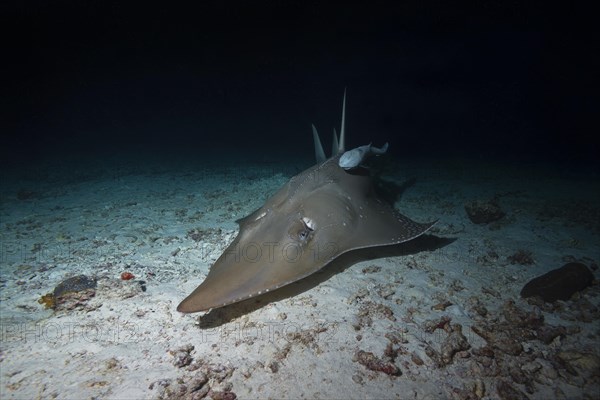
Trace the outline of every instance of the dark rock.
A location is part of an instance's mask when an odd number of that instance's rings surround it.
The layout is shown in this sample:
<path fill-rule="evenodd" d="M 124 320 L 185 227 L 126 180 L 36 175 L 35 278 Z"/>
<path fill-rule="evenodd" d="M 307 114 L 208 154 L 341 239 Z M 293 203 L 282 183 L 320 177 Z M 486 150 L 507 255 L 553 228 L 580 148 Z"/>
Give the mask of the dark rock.
<path fill-rule="evenodd" d="M 489 223 L 500 219 L 505 216 L 505 212 L 500 208 L 496 200 L 493 199 L 488 201 L 476 200 L 472 202 L 465 205 L 465 210 L 469 218 L 472 222 L 476 224 L 480 224 Z"/>
<path fill-rule="evenodd" d="M 55 297 L 59 297 L 71 292 L 77 292 L 82 291 L 88 289 L 95 289 L 97 285 L 95 278 L 90 278 L 84 275 L 78 275 L 71 278 L 69 278 L 63 281 L 56 286 L 53 293 Z"/>
<path fill-rule="evenodd" d="M 526 284 L 521 291 L 521 296 L 525 298 L 529 297 L 538 296 L 547 302 L 553 302 L 557 300 L 569 300 L 573 294 L 582 290 L 591 285 L 594 279 L 592 272 L 583 264 L 572 262 L 533 279 Z"/>

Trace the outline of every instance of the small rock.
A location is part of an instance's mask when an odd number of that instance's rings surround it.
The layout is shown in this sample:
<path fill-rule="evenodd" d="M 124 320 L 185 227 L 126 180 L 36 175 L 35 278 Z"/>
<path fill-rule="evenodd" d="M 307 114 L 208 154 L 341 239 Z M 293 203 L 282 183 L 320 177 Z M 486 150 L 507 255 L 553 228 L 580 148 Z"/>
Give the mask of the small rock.
<path fill-rule="evenodd" d="M 476 398 L 483 398 L 485 395 L 486 387 L 485 389 L 485 384 L 482 379 L 477 379 L 474 383 L 473 393 L 478 397 Z"/>
<path fill-rule="evenodd" d="M 208 381 L 208 377 L 203 373 L 200 373 L 192 378 L 189 383 L 188 385 L 190 392 L 197 392 L 205 387 L 205 385 Z M 208 388 L 206 388 L 206 391 L 208 391 Z"/>
<path fill-rule="evenodd" d="M 544 321 L 543 315 L 539 309 L 535 308 L 531 311 L 527 312 L 517 307 L 513 301 L 509 300 L 504 303 L 502 310 L 503 315 L 507 322 L 509 322 L 512 326 L 516 326 L 528 328 L 534 328 L 542 326 Z"/>
<path fill-rule="evenodd" d="M 273 373 L 277 373 L 279 370 L 279 363 L 276 361 L 272 361 L 268 363 L 266 367 L 269 370 Z"/>
<path fill-rule="evenodd" d="M 501 210 L 498 204 L 496 199 L 486 201 L 482 200 L 476 200 L 472 202 L 465 205 L 465 210 L 469 218 L 472 222 L 476 224 L 480 224 L 489 223 L 500 219 L 505 216 L 505 212 Z"/>
<path fill-rule="evenodd" d="M 194 346 L 190 344 L 177 348 L 169 351 L 169 353 L 174 356 L 173 365 L 180 368 L 190 365 L 192 363 L 193 359 L 190 354 L 194 349 Z"/>
<path fill-rule="evenodd" d="M 452 325 L 452 331 L 444 341 L 441 346 L 441 359 L 446 365 L 451 363 L 453 358 L 456 353 L 462 351 L 467 350 L 471 347 L 466 338 L 462 333 L 462 328 L 460 324 L 456 324 Z"/>
<path fill-rule="evenodd" d="M 552 381 L 558 378 L 558 373 L 556 369 L 553 364 L 548 361 L 544 359 L 537 359 L 536 362 L 541 365 L 541 367 L 540 371 L 541 375 Z"/>
<path fill-rule="evenodd" d="M 362 269 L 363 274 L 372 273 L 376 273 L 382 270 L 380 266 L 371 265 Z"/>
<path fill-rule="evenodd" d="M 441 318 L 435 319 L 425 321 L 422 325 L 422 329 L 427 333 L 433 333 L 435 330 L 440 329 L 446 329 L 446 328 L 449 324 L 451 322 L 451 318 L 448 316 L 442 316 Z"/>
<path fill-rule="evenodd" d="M 534 361 L 533 362 L 529 362 L 523 365 L 522 365 L 521 369 L 526 372 L 532 374 L 530 373 L 534 373 L 540 370 L 542 367 L 539 362 Z"/>
<path fill-rule="evenodd" d="M 446 301 L 438 303 L 431 307 L 432 310 L 437 311 L 443 311 L 454 304 L 449 301 Z"/>
<path fill-rule="evenodd" d="M 563 326 L 542 325 L 544 326 L 537 327 L 535 331 L 538 339 L 544 343 L 548 345 L 553 342 L 556 337 L 564 337 L 567 333 L 567 329 Z"/>
<path fill-rule="evenodd" d="M 375 356 L 373 353 L 360 350 L 354 354 L 353 361 L 357 362 L 364 366 L 368 369 L 373 371 L 382 372 L 388 375 L 397 376 L 402 375 L 399 369 L 394 363 L 385 361 Z"/>
<path fill-rule="evenodd" d="M 509 264 L 531 265 L 535 263 L 533 256 L 531 252 L 527 250 L 519 249 L 521 250 L 518 250 L 513 254 L 507 257 L 507 260 L 511 263 Z"/>
<path fill-rule="evenodd" d="M 237 396 L 234 392 L 228 391 L 210 391 L 209 393 L 208 391 L 208 396 L 214 400 L 234 400 L 238 397 Z"/>
<path fill-rule="evenodd" d="M 77 275 L 63 281 L 56 286 L 53 292 L 43 296 L 37 301 L 41 304 L 45 304 L 46 308 L 52 308 L 56 310 L 63 310 L 86 309 L 88 301 L 92 299 L 96 293 L 97 282 L 95 278 L 91 278 L 84 275 Z"/>
<path fill-rule="evenodd" d="M 590 353 L 583 353 L 575 351 L 562 351 L 557 354 L 558 358 L 566 365 L 568 370 L 574 370 L 579 372 L 584 376 L 589 378 L 593 377 L 598 378 L 600 377 L 600 356 Z"/>
<path fill-rule="evenodd" d="M 499 398 L 503 400 L 527 400 L 530 398 L 526 394 L 510 385 L 509 383 L 503 380 L 499 380 L 496 386 L 496 388 Z"/>
<path fill-rule="evenodd" d="M 415 353 L 413 353 L 415 352 L 411 353 L 411 359 L 413 363 L 419 366 L 420 366 L 424 365 L 424 361 Z"/>

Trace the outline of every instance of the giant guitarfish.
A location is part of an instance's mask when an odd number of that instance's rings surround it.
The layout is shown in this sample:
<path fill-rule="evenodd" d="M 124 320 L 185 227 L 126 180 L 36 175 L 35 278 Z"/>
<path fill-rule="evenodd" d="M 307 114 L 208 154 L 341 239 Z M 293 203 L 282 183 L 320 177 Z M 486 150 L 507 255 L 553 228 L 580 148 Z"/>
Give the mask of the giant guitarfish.
<path fill-rule="evenodd" d="M 344 153 L 345 133 L 345 92 L 339 142 L 334 130 L 334 149 L 332 157 L 325 159 L 317 130 L 313 127 L 317 164 L 293 177 L 257 210 L 239 221 L 239 234 L 212 266 L 204 281 L 178 305 L 177 310 L 184 313 L 198 312 L 220 307 L 266 293 L 299 280 L 318 271 L 343 253 L 363 248 L 394 245 L 419 237 L 436 223 L 418 223 L 401 214 L 377 196 L 368 170 L 359 164 L 354 168 L 340 167 L 340 159 Z"/>

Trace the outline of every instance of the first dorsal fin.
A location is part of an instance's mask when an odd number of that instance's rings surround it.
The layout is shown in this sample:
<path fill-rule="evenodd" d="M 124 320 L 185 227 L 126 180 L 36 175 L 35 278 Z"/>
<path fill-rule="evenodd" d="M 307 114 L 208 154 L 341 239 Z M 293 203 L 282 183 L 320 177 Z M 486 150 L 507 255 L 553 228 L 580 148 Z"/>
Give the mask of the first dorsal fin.
<path fill-rule="evenodd" d="M 345 152 L 345 120 L 346 98 L 346 87 L 344 91 L 343 101 L 342 112 L 341 127 L 340 136 L 337 148 L 337 153 L 340 154 L 344 152 Z"/>
<path fill-rule="evenodd" d="M 331 155 L 332 157 L 338 154 L 339 148 L 338 138 L 337 133 L 335 127 L 333 130 L 332 149 L 332 153 Z"/>
<path fill-rule="evenodd" d="M 339 140 L 336 131 L 334 127 L 332 146 L 332 157 L 345 152 L 345 119 L 346 97 L 346 88 L 344 91 L 342 110 L 341 128 Z M 315 156 L 317 163 L 320 163 L 326 160 L 325 154 L 316 128 L 313 123 L 312 126 L 313 138 L 314 142 Z"/>

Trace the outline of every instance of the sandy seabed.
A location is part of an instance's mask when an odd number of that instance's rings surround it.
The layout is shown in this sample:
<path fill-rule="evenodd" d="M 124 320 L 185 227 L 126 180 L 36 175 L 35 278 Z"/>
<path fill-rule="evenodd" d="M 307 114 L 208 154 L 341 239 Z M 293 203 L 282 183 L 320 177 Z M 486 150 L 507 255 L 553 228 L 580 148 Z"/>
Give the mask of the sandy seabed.
<path fill-rule="evenodd" d="M 177 304 L 202 282 L 212 264 L 238 232 L 235 220 L 251 213 L 292 176 L 310 164 L 297 167 L 286 164 L 225 164 L 190 168 L 118 164 L 73 166 L 53 165 L 5 172 L 1 184 L 0 345 L 0 399 L 73 399 L 282 398 L 517 399 L 593 399 L 600 395 L 599 282 L 563 302 L 548 303 L 519 297 L 525 282 L 570 262 L 582 262 L 595 271 L 600 255 L 600 183 L 598 178 L 544 165 L 496 164 L 470 160 L 415 160 L 399 163 L 386 178 L 402 189 L 394 207 L 417 222 L 439 221 L 428 234 L 406 244 L 346 254 L 312 276 L 271 293 L 206 313 L 182 314 L 176 311 Z M 77 274 L 95 278 L 98 286 L 54 310 L 37 302 L 64 280 Z M 464 209 L 470 201 L 494 199 L 506 215 L 487 224 L 472 224 Z M 122 281 L 121 273 L 130 272 L 136 278 Z"/>

